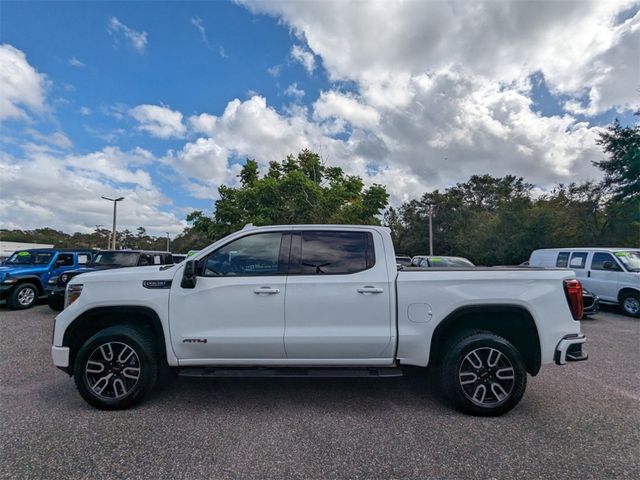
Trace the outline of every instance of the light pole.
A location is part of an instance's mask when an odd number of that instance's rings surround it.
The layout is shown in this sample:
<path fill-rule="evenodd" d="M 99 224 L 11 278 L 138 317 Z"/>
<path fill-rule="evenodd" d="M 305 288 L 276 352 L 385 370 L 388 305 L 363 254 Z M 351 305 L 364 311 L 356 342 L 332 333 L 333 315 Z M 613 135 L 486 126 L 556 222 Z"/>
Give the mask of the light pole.
<path fill-rule="evenodd" d="M 429 229 L 429 255 L 433 257 L 433 230 L 432 221 L 433 207 L 433 203 L 431 202 L 427 202 L 426 204 L 428 207 Z"/>
<path fill-rule="evenodd" d="M 169 252 L 170 250 L 170 237 L 169 232 L 166 232 L 167 238 L 167 246 L 166 251 Z"/>
<path fill-rule="evenodd" d="M 101 198 L 109 201 L 113 202 L 113 221 L 112 238 L 111 236 L 112 242 L 112 249 L 115 250 L 116 248 L 116 220 L 117 202 L 122 201 L 125 197 L 121 197 L 114 199 L 102 196 Z"/>

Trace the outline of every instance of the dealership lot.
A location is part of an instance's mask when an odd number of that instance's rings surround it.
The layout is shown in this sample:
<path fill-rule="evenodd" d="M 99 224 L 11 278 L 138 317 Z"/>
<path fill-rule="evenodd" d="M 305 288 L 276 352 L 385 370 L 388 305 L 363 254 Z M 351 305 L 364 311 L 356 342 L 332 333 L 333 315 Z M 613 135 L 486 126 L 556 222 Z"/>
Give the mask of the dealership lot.
<path fill-rule="evenodd" d="M 3 432 L 0 436 L 0 475 L 4 478 L 256 478 L 279 477 L 306 478 L 384 477 L 525 478 L 571 477 L 594 478 L 640 478 L 640 321 L 617 314 L 611 308 L 583 322 L 590 361 L 563 367 L 546 366 L 536 378 L 531 378 L 523 400 L 513 412 L 501 418 L 474 418 L 452 411 L 422 374 L 381 380 L 273 379 L 177 379 L 144 404 L 126 412 L 103 412 L 92 409 L 80 398 L 71 379 L 51 365 L 49 350 L 54 314 L 44 305 L 25 311 L 0 310 L 0 412 Z"/>

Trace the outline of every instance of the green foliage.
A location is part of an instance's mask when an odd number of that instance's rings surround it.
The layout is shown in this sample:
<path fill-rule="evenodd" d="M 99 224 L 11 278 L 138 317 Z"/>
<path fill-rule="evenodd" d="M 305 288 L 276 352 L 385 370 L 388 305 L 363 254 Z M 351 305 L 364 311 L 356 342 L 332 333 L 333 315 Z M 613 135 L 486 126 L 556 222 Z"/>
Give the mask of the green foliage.
<path fill-rule="evenodd" d="M 603 186 L 612 192 L 614 200 L 627 203 L 640 199 L 640 123 L 630 126 L 622 127 L 616 118 L 614 123 L 609 126 L 607 130 L 601 133 L 597 142 L 610 157 L 600 162 L 594 162 L 605 174 Z"/>
<path fill-rule="evenodd" d="M 283 162 L 271 162 L 267 173 L 260 178 L 257 163 L 249 159 L 240 173 L 240 187 L 231 187 L 223 185 L 219 188 L 220 199 L 215 202 L 215 212 L 212 218 L 206 216 L 200 211 L 192 212 L 187 218 L 193 230 L 202 233 L 211 240 L 215 240 L 240 229 L 247 223 L 258 225 L 317 223 L 352 224 L 379 224 L 379 216 L 387 205 L 388 195 L 384 187 L 376 184 L 366 189 L 361 177 L 345 175 L 341 168 L 324 166 L 318 154 L 305 149 L 296 156 L 289 155 Z"/>

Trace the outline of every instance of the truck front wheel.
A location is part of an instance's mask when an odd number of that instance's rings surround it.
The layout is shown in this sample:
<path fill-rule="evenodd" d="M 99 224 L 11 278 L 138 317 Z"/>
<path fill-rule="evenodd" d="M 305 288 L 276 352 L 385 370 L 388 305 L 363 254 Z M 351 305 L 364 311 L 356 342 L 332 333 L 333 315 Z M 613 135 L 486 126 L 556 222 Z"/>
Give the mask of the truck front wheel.
<path fill-rule="evenodd" d="M 490 332 L 482 331 L 474 331 L 461 335 L 451 342 L 442 360 L 441 369 L 441 380 L 444 391 L 457 409 L 466 413 L 482 416 L 497 416 L 508 412 L 518 404 L 524 394 L 527 376 L 525 364 L 518 350 L 507 340 Z"/>
<path fill-rule="evenodd" d="M 136 329 L 126 326 L 113 326 L 100 331 L 87 340 L 79 350 L 74 366 L 74 380 L 81 396 L 90 404 L 100 409 L 114 410 L 127 408 L 141 401 L 154 387 L 158 373 L 157 353 L 153 342 Z"/>

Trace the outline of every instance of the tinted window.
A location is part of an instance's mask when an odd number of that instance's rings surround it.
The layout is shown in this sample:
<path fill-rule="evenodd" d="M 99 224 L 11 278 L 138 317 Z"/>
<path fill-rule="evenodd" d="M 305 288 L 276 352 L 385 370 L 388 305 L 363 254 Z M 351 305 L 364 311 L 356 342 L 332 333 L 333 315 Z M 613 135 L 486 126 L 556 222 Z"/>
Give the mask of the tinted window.
<path fill-rule="evenodd" d="M 300 245 L 299 260 L 293 273 L 308 275 L 321 274 L 347 274 L 359 272 L 372 267 L 375 262 L 373 250 L 373 240 L 371 234 L 367 232 L 324 232 L 304 231 L 299 234 Z"/>
<path fill-rule="evenodd" d="M 94 266 L 109 266 L 113 267 L 115 266 L 126 267 L 137 266 L 139 254 L 135 252 L 118 252 L 108 251 L 106 252 L 101 252 L 96 254 L 91 263 Z"/>
<path fill-rule="evenodd" d="M 279 262 L 282 233 L 263 233 L 243 237 L 222 247 L 208 256 L 205 263 L 203 276 L 231 276 L 240 275 L 244 276 L 267 275 L 275 275 L 286 273 L 283 263 Z"/>
<path fill-rule="evenodd" d="M 611 262 L 614 268 L 610 269 L 609 271 L 617 270 L 621 270 L 617 263 L 615 261 L 612 255 L 608 253 L 600 252 L 596 252 L 593 257 L 591 267 L 591 269 L 596 270 L 605 270 L 604 265 L 603 267 L 604 262 Z"/>
<path fill-rule="evenodd" d="M 74 264 L 73 254 L 71 253 L 62 253 L 60 254 L 59 254 L 56 260 L 56 264 L 59 266 L 73 266 Z"/>
<path fill-rule="evenodd" d="M 560 252 L 558 255 L 556 263 L 556 267 L 565 268 L 568 266 L 569 259 L 570 253 L 568 252 Z"/>
<path fill-rule="evenodd" d="M 581 269 L 585 268 L 586 260 L 587 256 L 587 252 L 576 252 L 571 255 L 570 263 L 569 264 L 569 268 L 576 268 Z"/>

